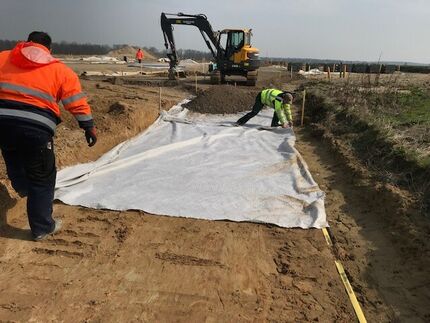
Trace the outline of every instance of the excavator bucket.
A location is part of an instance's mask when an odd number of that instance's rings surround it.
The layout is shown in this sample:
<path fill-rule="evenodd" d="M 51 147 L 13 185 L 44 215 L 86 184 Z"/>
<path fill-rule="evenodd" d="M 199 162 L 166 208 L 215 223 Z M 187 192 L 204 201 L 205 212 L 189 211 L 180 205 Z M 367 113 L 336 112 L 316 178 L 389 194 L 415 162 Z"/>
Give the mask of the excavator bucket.
<path fill-rule="evenodd" d="M 168 78 L 171 80 L 175 80 L 179 78 L 186 78 L 186 74 L 184 70 L 180 69 L 175 69 L 170 68 L 168 72 Z"/>

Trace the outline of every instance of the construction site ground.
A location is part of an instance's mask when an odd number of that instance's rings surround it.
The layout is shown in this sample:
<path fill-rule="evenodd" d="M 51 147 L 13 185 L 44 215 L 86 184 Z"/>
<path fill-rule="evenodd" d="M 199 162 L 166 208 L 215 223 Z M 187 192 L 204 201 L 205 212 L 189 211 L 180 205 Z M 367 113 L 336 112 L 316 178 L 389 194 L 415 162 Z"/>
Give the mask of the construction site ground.
<path fill-rule="evenodd" d="M 326 193 L 326 211 L 335 243 L 335 248 L 328 247 L 321 230 L 286 229 L 270 225 L 169 217 L 136 211 L 123 212 L 88 209 L 55 202 L 54 217 L 63 219 L 63 230 L 45 241 L 32 242 L 26 216 L 26 200 L 18 197 L 12 190 L 2 160 L 0 166 L 0 322 L 295 322 L 355 322 L 356 317 L 334 263 L 338 258 L 344 265 L 359 302 L 369 322 L 425 322 L 430 320 L 429 300 L 430 296 L 429 285 L 422 284 L 423 278 L 429 277 L 429 267 L 420 262 L 420 254 L 428 245 L 405 249 L 402 244 L 393 243 L 402 233 L 387 229 L 380 215 L 390 212 L 391 202 L 388 195 L 381 198 L 373 185 L 358 185 L 349 167 L 326 142 L 311 134 L 307 128 L 296 126 L 297 148 L 305 159 L 315 180 Z M 63 122 L 59 125 L 55 143 L 58 168 L 94 160 L 119 143 L 138 134 L 154 122 L 159 115 L 160 83 L 114 82 L 89 78 L 81 81 L 88 96 L 98 128 L 99 141 L 95 147 L 88 148 L 82 131 L 78 129 L 71 116 L 63 112 Z M 237 111 L 249 110 L 256 92 L 263 87 L 278 85 L 294 90 L 306 81 L 298 78 L 291 80 L 276 69 L 262 68 L 256 89 L 243 86 L 240 80 L 230 79 L 230 85 L 219 86 L 226 95 L 205 95 L 205 101 L 227 106 L 235 98 L 243 98 Z M 161 88 L 161 109 L 168 109 L 176 103 L 195 94 L 195 77 Z M 198 76 L 198 93 L 212 88 L 206 77 Z M 110 69 L 109 65 L 97 65 L 98 69 Z M 83 65 L 73 66 L 80 73 Z M 299 101 L 295 106 L 296 111 L 301 110 Z M 405 262 L 405 253 L 411 257 Z"/>

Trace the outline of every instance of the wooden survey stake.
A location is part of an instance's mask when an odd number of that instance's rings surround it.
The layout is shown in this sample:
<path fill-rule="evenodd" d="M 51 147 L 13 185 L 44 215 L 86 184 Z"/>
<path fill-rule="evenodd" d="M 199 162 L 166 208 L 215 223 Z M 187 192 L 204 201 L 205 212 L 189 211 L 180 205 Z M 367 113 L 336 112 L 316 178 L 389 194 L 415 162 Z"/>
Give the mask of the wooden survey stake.
<path fill-rule="evenodd" d="M 304 114 L 305 104 L 306 94 L 306 90 L 303 90 L 302 108 L 301 115 L 301 126 L 303 126 L 304 122 Z"/>

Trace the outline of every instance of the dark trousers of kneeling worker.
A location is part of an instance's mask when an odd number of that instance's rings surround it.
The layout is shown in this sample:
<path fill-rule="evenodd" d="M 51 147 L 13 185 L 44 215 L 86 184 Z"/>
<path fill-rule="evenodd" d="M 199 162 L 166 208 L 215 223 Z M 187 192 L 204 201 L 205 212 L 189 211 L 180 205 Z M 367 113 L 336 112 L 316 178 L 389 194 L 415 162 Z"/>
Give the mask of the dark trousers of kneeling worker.
<path fill-rule="evenodd" d="M 54 229 L 55 223 L 52 217 L 52 205 L 53 201 L 56 177 L 56 168 L 52 134 L 45 130 L 19 121 L 9 121 L 2 120 L 0 123 L 0 147 L 6 166 L 8 176 L 15 191 L 22 197 L 27 196 L 27 214 L 31 230 L 34 236 L 50 232 Z"/>
<path fill-rule="evenodd" d="M 255 102 L 251 111 L 239 119 L 237 122 L 238 125 L 243 125 L 248 122 L 251 118 L 255 117 L 264 107 L 263 103 L 261 101 L 261 91 L 256 97 Z M 271 127 L 277 127 L 279 124 L 279 119 L 276 113 L 276 111 L 274 111 L 274 113 L 271 124 Z"/>

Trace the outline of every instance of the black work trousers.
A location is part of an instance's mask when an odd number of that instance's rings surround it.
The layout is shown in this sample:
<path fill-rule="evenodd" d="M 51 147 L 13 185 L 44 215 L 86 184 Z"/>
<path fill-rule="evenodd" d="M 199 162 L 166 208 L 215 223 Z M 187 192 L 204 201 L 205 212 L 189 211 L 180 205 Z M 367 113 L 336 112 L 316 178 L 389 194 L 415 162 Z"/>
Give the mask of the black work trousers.
<path fill-rule="evenodd" d="M 8 176 L 15 191 L 22 196 L 27 196 L 27 213 L 30 227 L 33 235 L 36 236 L 46 233 L 52 232 L 55 226 L 52 216 L 52 205 L 53 201 L 56 177 L 56 172 L 55 159 L 52 135 L 47 131 L 31 126 L 14 122 L 13 124 L 9 124 L 3 120 L 0 123 L 0 147 L 6 166 Z"/>
<path fill-rule="evenodd" d="M 251 118 L 255 117 L 264 107 L 264 106 L 261 101 L 261 91 L 256 97 L 255 102 L 251 111 L 242 117 L 238 120 L 237 119 L 237 124 L 242 125 L 243 125 L 248 122 Z M 272 127 L 277 127 L 279 122 L 278 116 L 277 115 L 275 111 L 274 113 L 271 124 Z"/>

